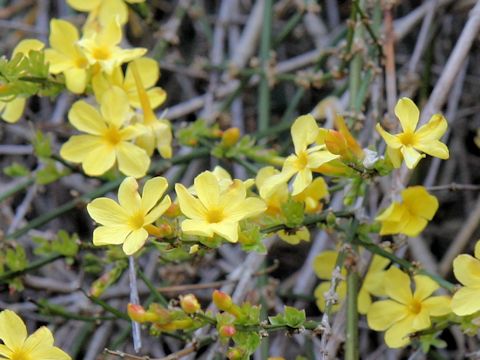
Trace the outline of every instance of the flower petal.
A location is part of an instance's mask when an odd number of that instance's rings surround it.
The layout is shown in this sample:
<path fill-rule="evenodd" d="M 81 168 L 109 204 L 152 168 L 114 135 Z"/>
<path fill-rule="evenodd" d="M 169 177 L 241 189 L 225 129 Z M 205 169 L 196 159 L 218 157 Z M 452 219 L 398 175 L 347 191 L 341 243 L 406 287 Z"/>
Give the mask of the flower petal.
<path fill-rule="evenodd" d="M 330 280 L 332 276 L 332 271 L 334 270 L 337 260 L 338 252 L 333 250 L 326 250 L 317 255 L 314 259 L 312 266 L 314 271 L 318 278 L 325 280 Z M 346 271 L 342 268 L 343 272 Z"/>
<path fill-rule="evenodd" d="M 7 359 L 11 359 L 12 357 L 13 351 L 6 346 L 7 345 L 1 344 L 0 345 L 0 356 L 2 356 L 6 358 Z"/>
<path fill-rule="evenodd" d="M 75 26 L 69 22 L 64 20 L 58 19 L 52 19 L 50 22 L 50 34 L 49 38 L 50 46 L 54 49 L 66 55 L 73 56 L 75 53 L 75 45 L 79 39 L 79 33 Z"/>
<path fill-rule="evenodd" d="M 433 141 L 426 143 L 422 143 L 414 145 L 416 149 L 421 151 L 431 156 L 446 160 L 447 159 L 449 158 L 449 150 L 447 146 L 441 142 L 437 140 L 433 140 Z"/>
<path fill-rule="evenodd" d="M 427 124 L 423 125 L 415 132 L 415 136 L 418 140 L 418 141 L 422 143 L 427 142 L 434 140 L 439 140 L 445 133 L 447 129 L 448 125 L 447 120 L 440 114 L 434 114 L 430 119 Z"/>
<path fill-rule="evenodd" d="M 183 232 L 186 234 L 193 235 L 209 237 L 212 237 L 214 234 L 213 230 L 210 224 L 202 220 L 199 220 L 187 219 L 183 221 L 182 222 L 181 227 Z"/>
<path fill-rule="evenodd" d="M 206 215 L 206 209 L 198 199 L 191 195 L 185 187 L 180 183 L 175 184 L 175 189 L 181 211 L 184 215 L 192 219 L 201 220 L 205 219 Z"/>
<path fill-rule="evenodd" d="M 118 198 L 120 206 L 130 214 L 131 214 L 137 211 L 141 208 L 141 198 L 138 192 L 138 184 L 134 177 L 126 177 L 122 182 L 119 187 L 118 194 Z"/>
<path fill-rule="evenodd" d="M 67 0 L 68 5 L 74 9 L 80 11 L 89 12 L 93 10 L 99 6 L 102 0 Z"/>
<path fill-rule="evenodd" d="M 403 129 L 407 133 L 413 133 L 417 126 L 419 118 L 419 109 L 411 99 L 405 97 L 400 99 L 397 103 L 395 107 L 395 113 L 399 120 Z"/>
<path fill-rule="evenodd" d="M 387 132 L 386 132 L 380 124 L 376 124 L 376 129 L 384 140 L 388 146 L 394 149 L 398 149 L 403 145 L 398 137 Z"/>
<path fill-rule="evenodd" d="M 128 65 L 125 77 L 124 83 L 124 87 L 128 89 L 134 89 L 136 92 L 136 86 L 134 77 L 131 69 L 132 63 L 136 64 L 139 75 L 142 83 L 145 89 L 147 89 L 155 85 L 158 80 L 159 76 L 159 66 L 158 62 L 151 58 L 144 57 L 142 58 L 136 59 Z"/>
<path fill-rule="evenodd" d="M 382 300 L 373 303 L 370 306 L 367 313 L 367 320 L 369 328 L 370 328 L 376 331 L 383 331 L 387 329 L 397 322 L 406 317 L 408 313 L 406 306 L 398 303 L 392 300 Z"/>
<path fill-rule="evenodd" d="M 230 242 L 235 244 L 238 240 L 238 222 L 233 222 L 223 221 L 219 223 L 210 224 L 211 229 L 212 227 L 213 232 L 224 238 Z"/>
<path fill-rule="evenodd" d="M 400 232 L 410 237 L 415 237 L 417 236 L 424 230 L 428 223 L 425 219 L 412 215 L 408 215 L 403 221 L 399 223 L 404 225 L 403 226 Z"/>
<path fill-rule="evenodd" d="M 80 94 L 84 92 L 87 82 L 87 73 L 85 69 L 75 68 L 70 69 L 66 69 L 64 72 L 66 83 L 67 89 L 76 94 Z"/>
<path fill-rule="evenodd" d="M 291 127 L 291 134 L 295 149 L 295 153 L 297 154 L 306 149 L 308 145 L 312 144 L 315 141 L 319 131 L 319 128 L 313 116 L 311 115 L 304 115 L 297 118 L 294 122 Z"/>
<path fill-rule="evenodd" d="M 299 171 L 296 175 L 293 181 L 292 192 L 292 196 L 294 196 L 300 193 L 306 189 L 308 185 L 310 185 L 312 181 L 312 172 L 310 169 L 306 168 L 304 169 Z"/>
<path fill-rule="evenodd" d="M 407 207 L 410 213 L 428 220 L 431 220 L 438 209 L 439 203 L 436 197 L 428 193 L 426 189 L 422 186 L 414 186 L 406 189 L 402 191 L 402 198 L 404 203 Z"/>
<path fill-rule="evenodd" d="M 454 313 L 459 316 L 464 316 L 472 314 L 480 310 L 480 303 L 479 299 L 480 295 L 480 287 L 475 288 L 467 287 L 463 287 L 454 294 L 452 298 L 451 306 Z"/>
<path fill-rule="evenodd" d="M 229 208 L 228 207 L 223 209 L 225 215 L 228 221 L 237 222 L 243 219 L 255 216 L 260 214 L 266 210 L 266 206 L 265 202 L 258 198 L 250 197 Z"/>
<path fill-rule="evenodd" d="M 6 104 L 5 108 L 1 115 L 2 119 L 9 123 L 14 123 L 18 121 L 21 117 L 24 111 L 25 106 L 26 102 L 26 98 L 18 97 L 7 103 Z"/>
<path fill-rule="evenodd" d="M 22 346 L 24 342 L 27 337 L 27 330 L 25 325 L 23 321 L 16 313 L 8 309 L 0 312 L 0 338 L 9 349 L 13 349 Z"/>
<path fill-rule="evenodd" d="M 194 183 L 195 190 L 199 199 L 205 207 L 207 209 L 211 209 L 217 207 L 219 204 L 220 194 L 220 190 L 218 181 L 214 174 L 209 171 L 204 171 L 195 178 Z"/>
<path fill-rule="evenodd" d="M 141 198 L 143 211 L 147 213 L 157 204 L 165 192 L 168 187 L 168 181 L 163 177 L 154 177 L 146 182 L 144 185 Z"/>
<path fill-rule="evenodd" d="M 413 333 L 415 330 L 413 327 L 414 316 L 408 316 L 394 324 L 386 331 L 385 336 L 385 342 L 389 348 L 398 348 L 402 347 L 406 345 L 410 342 L 409 334 Z"/>
<path fill-rule="evenodd" d="M 425 155 L 421 154 L 412 147 L 410 146 L 402 146 L 400 149 L 401 152 L 405 161 L 406 166 L 410 169 L 411 169 L 415 168 L 418 163 Z"/>
<path fill-rule="evenodd" d="M 427 299 L 422 302 L 422 307 L 428 310 L 430 316 L 442 316 L 448 314 L 452 311 L 451 305 L 451 301 L 450 297 L 446 296 L 435 296 Z"/>
<path fill-rule="evenodd" d="M 117 146 L 117 156 L 118 164 L 120 171 L 126 175 L 131 176 L 138 178 L 143 177 L 147 172 L 150 165 L 150 158 L 145 151 L 141 148 L 131 143 L 123 142 Z"/>
<path fill-rule="evenodd" d="M 368 310 L 372 304 L 372 300 L 370 295 L 368 291 L 367 291 L 365 287 L 361 287 L 358 294 L 357 302 L 358 312 L 363 315 L 367 314 Z"/>
<path fill-rule="evenodd" d="M 23 350 L 27 353 L 32 357 L 39 360 L 38 352 L 43 352 L 41 351 L 53 347 L 54 339 L 52 334 L 50 330 L 44 326 L 42 326 L 26 339 L 23 345 Z"/>
<path fill-rule="evenodd" d="M 125 24 L 128 19 L 128 9 L 126 5 L 123 0 L 102 0 L 101 6 L 99 8 L 99 13 L 98 17 L 100 21 L 100 23 L 104 25 L 109 23 L 112 19 L 116 19 L 120 24 Z"/>
<path fill-rule="evenodd" d="M 319 167 L 328 162 L 338 158 L 341 156 L 333 154 L 331 152 L 324 150 L 313 152 L 307 155 L 307 166 L 312 169 L 318 168 Z"/>
<path fill-rule="evenodd" d="M 392 221 L 399 222 L 404 215 L 405 209 L 403 205 L 397 202 L 393 202 L 392 204 L 379 215 L 376 216 L 375 220 L 378 221 Z"/>
<path fill-rule="evenodd" d="M 124 242 L 128 236 L 132 231 L 131 227 L 121 224 L 123 225 L 107 226 L 101 226 L 95 229 L 93 233 L 93 243 L 95 246 L 110 245 L 118 245 L 124 243 Z"/>
<path fill-rule="evenodd" d="M 144 220 L 145 224 L 150 224 L 157 220 L 170 206 L 171 204 L 171 200 L 169 196 L 167 195 L 159 204 L 152 209 L 150 211 L 145 217 Z"/>
<path fill-rule="evenodd" d="M 410 287 L 410 279 L 408 275 L 396 267 L 390 267 L 387 271 L 385 275 L 385 289 L 388 296 L 402 304 L 409 304 L 412 299 L 412 293 Z"/>
<path fill-rule="evenodd" d="M 87 210 L 90 216 L 94 220 L 98 223 L 104 225 L 112 226 L 116 225 L 125 224 L 128 220 L 128 214 L 126 210 L 113 200 L 105 197 L 100 198 L 95 199 L 87 205 Z"/>
<path fill-rule="evenodd" d="M 124 251 L 126 255 L 131 255 L 133 254 L 143 247 L 148 237 L 148 233 L 144 228 L 140 228 L 130 233 L 123 244 L 123 251 Z"/>
<path fill-rule="evenodd" d="M 461 254 L 454 259 L 453 264 L 453 271 L 456 278 L 462 285 L 470 287 L 476 287 L 480 288 L 480 260 L 477 259 L 467 254 Z"/>
<path fill-rule="evenodd" d="M 86 157 L 90 151 L 99 146 L 103 146 L 102 142 L 100 137 L 92 135 L 79 135 L 75 136 L 72 136 L 66 143 L 61 146 L 60 153 L 61 157 L 68 161 L 76 163 L 82 162 Z"/>
<path fill-rule="evenodd" d="M 84 171 L 87 175 L 94 176 L 98 176 L 102 175 L 114 166 L 116 158 L 114 149 L 105 145 L 94 147 L 83 160 L 82 164 Z"/>
<path fill-rule="evenodd" d="M 429 297 L 435 291 L 439 288 L 439 285 L 433 280 L 430 277 L 422 275 L 415 275 L 414 278 L 415 285 L 415 289 L 413 297 L 418 301 L 422 301 Z"/>
<path fill-rule="evenodd" d="M 74 103 L 68 114 L 69 121 L 75 128 L 81 131 L 94 135 L 101 135 L 107 128 L 104 120 L 96 109 L 82 100 Z"/>
<path fill-rule="evenodd" d="M 126 95 L 125 91 L 117 86 L 111 86 L 103 95 L 101 99 L 101 112 L 106 121 L 118 128 L 121 127 L 128 117 L 130 109 L 127 95 Z"/>

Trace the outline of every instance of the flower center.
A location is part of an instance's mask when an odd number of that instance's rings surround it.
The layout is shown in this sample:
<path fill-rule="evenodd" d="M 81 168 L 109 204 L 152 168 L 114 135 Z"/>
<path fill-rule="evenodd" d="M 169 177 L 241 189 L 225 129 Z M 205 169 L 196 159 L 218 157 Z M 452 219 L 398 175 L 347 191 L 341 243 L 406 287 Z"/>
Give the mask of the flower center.
<path fill-rule="evenodd" d="M 399 135 L 399 138 L 401 142 L 404 146 L 415 146 L 416 142 L 415 135 L 414 133 L 403 133 Z"/>
<path fill-rule="evenodd" d="M 122 139 L 119 129 L 118 129 L 114 127 L 110 127 L 103 133 L 103 137 L 106 142 L 113 147 L 117 145 Z"/>
<path fill-rule="evenodd" d="M 109 49 L 104 47 L 95 47 L 92 52 L 92 55 L 94 59 L 99 60 L 106 60 L 110 58 L 111 57 L 111 53 Z"/>
<path fill-rule="evenodd" d="M 414 314 L 418 314 L 420 313 L 422 309 L 422 305 L 420 301 L 414 300 L 412 300 L 409 305 L 408 307 L 410 312 Z"/>
<path fill-rule="evenodd" d="M 221 222 L 224 218 L 224 215 L 222 209 L 209 209 L 206 215 L 206 219 L 208 223 L 217 223 Z"/>
<path fill-rule="evenodd" d="M 297 156 L 295 163 L 296 168 L 300 171 L 301 170 L 305 169 L 308 163 L 308 153 L 305 151 L 301 151 Z"/>
<path fill-rule="evenodd" d="M 132 229 L 137 230 L 143 227 L 145 222 L 143 213 L 139 211 L 131 216 L 128 220 L 128 224 Z"/>
<path fill-rule="evenodd" d="M 83 57 L 79 56 L 75 58 L 74 63 L 77 68 L 81 68 L 82 69 L 86 68 L 88 65 L 88 61 Z"/>
<path fill-rule="evenodd" d="M 10 356 L 10 359 L 13 360 L 32 360 L 31 356 L 29 355 L 28 351 L 26 351 L 22 348 L 17 348 L 16 350 L 15 348 Z"/>

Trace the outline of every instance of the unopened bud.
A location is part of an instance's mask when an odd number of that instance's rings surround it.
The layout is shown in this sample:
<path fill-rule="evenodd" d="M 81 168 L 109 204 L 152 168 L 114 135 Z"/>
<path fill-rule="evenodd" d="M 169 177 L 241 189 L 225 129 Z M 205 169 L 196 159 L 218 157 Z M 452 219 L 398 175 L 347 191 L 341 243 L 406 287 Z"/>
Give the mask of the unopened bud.
<path fill-rule="evenodd" d="M 227 311 L 232 307 L 233 303 L 231 297 L 227 294 L 221 291 L 217 290 L 215 290 L 212 295 L 212 299 L 214 303 L 220 310 Z"/>
<path fill-rule="evenodd" d="M 146 312 L 144 308 L 141 305 L 128 303 L 127 310 L 128 315 L 132 320 L 140 323 L 145 322 Z"/>
<path fill-rule="evenodd" d="M 228 129 L 223 132 L 222 137 L 222 144 L 227 147 L 231 147 L 237 143 L 240 137 L 240 131 L 238 128 L 234 127 Z"/>
<path fill-rule="evenodd" d="M 196 297 L 192 294 L 189 294 L 184 296 L 180 296 L 180 303 L 181 307 L 185 313 L 190 314 L 191 314 L 195 313 L 201 309 L 200 305 Z"/>
<path fill-rule="evenodd" d="M 235 325 L 221 325 L 218 331 L 220 336 L 223 337 L 228 337 L 228 338 L 232 337 L 236 334 L 236 330 L 234 326 Z"/>
<path fill-rule="evenodd" d="M 242 359 L 244 355 L 244 351 L 238 348 L 230 348 L 227 353 L 227 358 L 230 360 L 238 360 Z"/>
<path fill-rule="evenodd" d="M 181 215 L 181 213 L 179 205 L 176 203 L 171 203 L 170 207 L 168 208 L 164 214 L 165 215 L 169 217 L 174 218 L 180 215 Z"/>

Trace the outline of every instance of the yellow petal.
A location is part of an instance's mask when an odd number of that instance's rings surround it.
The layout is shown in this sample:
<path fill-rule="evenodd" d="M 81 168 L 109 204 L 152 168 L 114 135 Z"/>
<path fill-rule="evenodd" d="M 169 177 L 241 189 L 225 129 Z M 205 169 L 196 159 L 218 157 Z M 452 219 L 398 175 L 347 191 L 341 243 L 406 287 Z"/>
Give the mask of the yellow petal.
<path fill-rule="evenodd" d="M 90 216 L 98 223 L 103 225 L 112 226 L 121 224 L 125 224 L 128 220 L 128 214 L 126 209 L 122 208 L 118 203 L 113 200 L 108 198 L 103 197 L 95 199 L 87 205 L 87 210 Z"/>
<path fill-rule="evenodd" d="M 7 359 L 11 359 L 12 357 L 13 351 L 6 346 L 7 345 L 1 344 L 0 345 L 0 356 L 2 356 L 6 358 Z M 0 338 L 1 340 L 1 336 Z"/>
<path fill-rule="evenodd" d="M 447 296 L 435 296 L 422 301 L 422 307 L 426 308 L 431 316 L 441 316 L 449 314 L 452 311 L 451 306 L 451 299 Z"/>
<path fill-rule="evenodd" d="M 228 241 L 232 243 L 236 243 L 238 240 L 238 222 L 235 222 L 223 221 L 219 223 L 210 224 L 211 228 L 212 228 L 213 232 L 224 238 Z"/>
<path fill-rule="evenodd" d="M 447 129 L 448 124 L 445 118 L 440 114 L 434 114 L 430 119 L 428 123 L 422 126 L 415 132 L 415 136 L 419 142 L 423 143 L 424 142 L 428 142 L 434 140 L 439 140 L 445 133 Z"/>
<path fill-rule="evenodd" d="M 127 237 L 132 231 L 130 227 L 126 225 L 116 225 L 114 226 L 101 226 L 96 228 L 93 233 L 93 243 L 95 246 L 112 245 L 118 245 L 123 243 Z"/>
<path fill-rule="evenodd" d="M 194 179 L 194 184 L 195 190 L 199 199 L 205 207 L 205 208 L 210 209 L 214 208 L 218 206 L 219 202 L 220 191 L 218 181 L 214 175 L 209 171 L 205 171 L 200 174 Z"/>
<path fill-rule="evenodd" d="M 402 145 L 401 141 L 400 140 L 397 136 L 393 135 L 392 135 L 384 130 L 380 124 L 376 124 L 376 129 L 389 147 L 393 149 L 399 149 Z"/>
<path fill-rule="evenodd" d="M 422 301 L 429 297 L 431 294 L 439 288 L 439 285 L 433 280 L 430 277 L 421 275 L 414 276 L 415 285 L 414 298 L 418 301 Z"/>
<path fill-rule="evenodd" d="M 480 311 L 480 303 L 479 299 L 480 295 L 480 287 L 473 288 L 469 287 L 463 287 L 454 294 L 452 298 L 451 306 L 454 313 L 459 316 L 464 316 L 472 314 Z"/>
<path fill-rule="evenodd" d="M 126 23 L 128 19 L 128 9 L 126 5 L 123 0 L 103 0 L 99 9 L 99 14 L 98 16 L 100 23 L 104 25 L 109 23 L 111 21 L 116 19 L 122 25 Z"/>
<path fill-rule="evenodd" d="M 142 201 L 138 192 L 138 184 L 134 177 L 126 177 L 122 182 L 119 187 L 118 194 L 118 198 L 120 206 L 124 209 L 130 214 L 140 210 Z"/>
<path fill-rule="evenodd" d="M 395 168 L 399 168 L 401 165 L 403 158 L 403 156 L 400 150 L 400 148 L 396 149 L 393 148 L 387 145 L 386 154 L 387 157 Z"/>
<path fill-rule="evenodd" d="M 99 137 L 92 135 L 79 135 L 75 136 L 72 136 L 66 143 L 61 146 L 60 153 L 61 157 L 68 161 L 76 163 L 83 162 L 86 157 L 91 150 L 99 146 L 102 146 L 102 141 Z"/>
<path fill-rule="evenodd" d="M 411 99 L 404 97 L 398 101 L 395 107 L 395 113 L 399 120 L 404 131 L 408 133 L 412 133 L 415 131 L 419 118 L 419 111 L 416 105 Z"/>
<path fill-rule="evenodd" d="M 363 315 L 367 314 L 368 310 L 371 306 L 372 302 L 370 295 L 367 290 L 363 287 L 359 290 L 357 302 L 358 312 Z"/>
<path fill-rule="evenodd" d="M 140 228 L 130 233 L 123 244 L 123 251 L 124 251 L 126 255 L 131 255 L 133 254 L 142 248 L 146 241 L 148 237 L 148 233 L 144 228 Z"/>
<path fill-rule="evenodd" d="M 87 73 L 85 69 L 71 68 L 73 69 L 68 69 L 64 71 L 67 89 L 76 94 L 80 94 L 84 92 L 87 82 Z"/>
<path fill-rule="evenodd" d="M 44 51 L 45 55 L 45 59 L 49 64 L 49 72 L 53 74 L 59 74 L 67 69 L 72 68 L 73 64 L 71 58 L 55 50 L 51 49 L 47 49 Z"/>
<path fill-rule="evenodd" d="M 453 264 L 453 271 L 456 278 L 461 284 L 465 286 L 476 287 L 480 288 L 480 260 L 477 259 L 467 254 L 461 254 L 454 259 Z"/>
<path fill-rule="evenodd" d="M 257 198 L 250 197 L 244 200 L 238 204 L 232 205 L 231 209 L 228 207 L 224 209 L 225 216 L 227 217 L 228 221 L 236 222 L 246 218 L 252 217 L 260 214 L 266 210 L 266 206 L 264 202 Z"/>
<path fill-rule="evenodd" d="M 78 31 L 74 25 L 67 21 L 58 19 L 52 19 L 50 23 L 50 34 L 49 41 L 52 48 L 66 55 L 73 56 L 76 54 L 75 45 L 79 39 L 79 35 Z"/>
<path fill-rule="evenodd" d="M 129 107 L 128 98 L 125 92 L 120 88 L 116 86 L 112 86 L 109 90 L 104 93 L 101 100 L 101 112 L 103 116 L 109 123 L 119 127 L 127 120 L 130 109 Z"/>
<path fill-rule="evenodd" d="M 403 226 L 400 232 L 410 237 L 415 237 L 417 236 L 424 230 L 428 223 L 425 219 L 416 216 L 410 215 L 409 215 L 401 222 Z"/>
<path fill-rule="evenodd" d="M 81 100 L 74 103 L 68 114 L 69 121 L 75 128 L 83 132 L 95 135 L 101 135 L 105 131 L 106 127 L 105 123 L 103 119 L 96 109 L 92 106 Z"/>
<path fill-rule="evenodd" d="M 320 279 L 327 280 L 331 279 L 332 275 L 332 272 L 335 267 L 338 255 L 337 251 L 331 250 L 326 250 L 317 255 L 314 259 L 312 266 L 315 273 Z"/>
<path fill-rule="evenodd" d="M 6 104 L 5 108 L 1 115 L 2 119 L 9 123 L 14 123 L 18 121 L 21 117 L 23 113 L 25 107 L 26 101 L 26 99 L 21 97 L 16 97 L 16 98 Z"/>
<path fill-rule="evenodd" d="M 146 182 L 143 188 L 142 195 L 142 208 L 145 213 L 149 212 L 159 201 L 168 187 L 168 182 L 166 178 L 162 177 L 154 177 Z"/>
<path fill-rule="evenodd" d="M 158 205 L 151 209 L 149 213 L 146 215 L 144 220 L 145 224 L 150 224 L 157 220 L 170 206 L 171 204 L 171 200 L 169 196 L 167 195 Z"/>
<path fill-rule="evenodd" d="M 403 216 L 405 211 L 405 207 L 401 204 L 397 202 L 393 202 L 392 204 L 379 215 L 374 219 L 377 221 L 391 221 L 396 222 L 400 221 Z"/>
<path fill-rule="evenodd" d="M 102 0 L 67 0 L 68 5 L 74 9 L 80 11 L 89 12 L 93 10 L 99 6 Z"/>
<path fill-rule="evenodd" d="M 149 168 L 150 164 L 150 158 L 143 149 L 131 143 L 123 142 L 117 146 L 117 157 L 119 170 L 124 174 L 128 176 L 132 176 L 138 178 L 145 176 Z"/>
<path fill-rule="evenodd" d="M 175 190 L 177 195 L 180 208 L 183 214 L 190 218 L 199 220 L 205 218 L 206 214 L 206 209 L 199 200 L 191 195 L 185 187 L 181 184 L 175 184 Z"/>
<path fill-rule="evenodd" d="M 299 153 L 307 148 L 307 146 L 311 144 L 315 141 L 319 131 L 318 125 L 312 115 L 304 115 L 297 118 L 292 125 L 291 130 L 291 134 L 295 149 L 295 153 Z"/>
<path fill-rule="evenodd" d="M 449 158 L 449 150 L 447 146 L 441 142 L 437 140 L 432 140 L 432 141 L 416 144 L 415 147 L 416 149 L 421 151 L 431 156 L 446 160 L 447 159 Z"/>
<path fill-rule="evenodd" d="M 376 331 L 383 331 L 389 328 L 396 322 L 402 319 L 407 316 L 407 308 L 403 305 L 391 300 L 381 300 L 371 304 L 367 313 L 367 320 L 369 328 L 370 328 Z"/>
<path fill-rule="evenodd" d="M 88 175 L 93 176 L 98 176 L 102 175 L 114 166 L 116 158 L 114 149 L 108 146 L 104 145 L 105 146 L 98 146 L 92 149 L 86 156 L 83 160 L 82 164 L 84 172 Z"/>
<path fill-rule="evenodd" d="M 386 331 L 385 336 L 385 342 L 389 348 L 399 348 L 405 346 L 410 343 L 409 335 L 416 330 L 413 327 L 413 316 L 408 316 L 394 324 Z"/>
<path fill-rule="evenodd" d="M 317 307 L 323 312 L 325 311 L 326 303 L 325 299 L 325 295 L 330 289 L 330 282 L 326 281 L 328 282 L 323 282 L 318 285 L 315 290 L 314 293 L 315 298 L 317 299 L 316 302 Z M 346 281 L 340 281 L 337 286 L 336 290 L 336 294 L 339 301 L 331 307 L 332 314 L 339 310 L 342 303 L 346 296 Z"/>
<path fill-rule="evenodd" d="M 428 193 L 426 189 L 422 186 L 414 186 L 406 189 L 402 191 L 402 196 L 404 204 L 408 207 L 409 212 L 415 215 L 426 219 L 431 220 L 438 209 L 439 203 L 436 197 Z"/>
<path fill-rule="evenodd" d="M 298 229 L 293 233 L 287 233 L 286 231 L 282 230 L 277 233 L 280 239 L 292 245 L 296 245 L 300 243 L 301 241 L 305 241 L 309 242 L 310 240 L 310 233 L 306 227 L 300 227 L 302 228 Z"/>
<path fill-rule="evenodd" d="M 213 230 L 210 225 L 204 221 L 200 220 L 197 220 L 187 219 L 183 221 L 182 222 L 181 227 L 183 232 L 186 234 L 193 235 L 209 237 L 212 237 L 214 234 Z"/>
<path fill-rule="evenodd" d="M 390 267 L 387 271 L 385 275 L 385 290 L 389 297 L 397 301 L 402 304 L 409 304 L 411 301 L 413 296 L 410 287 L 410 279 L 408 275 L 399 269 L 395 267 Z"/>
<path fill-rule="evenodd" d="M 311 184 L 312 180 L 312 172 L 310 169 L 306 168 L 297 173 L 294 179 L 292 187 L 292 196 L 294 196 L 300 193 L 305 190 L 306 187 Z"/>
<path fill-rule="evenodd" d="M 12 59 L 16 54 L 21 53 L 27 56 L 31 50 L 39 51 L 43 49 L 44 47 L 44 43 L 36 39 L 25 39 L 20 41 L 13 51 L 12 55 Z"/>
<path fill-rule="evenodd" d="M 422 307 L 421 311 L 414 316 L 413 319 L 412 325 L 413 329 L 417 331 L 429 328 L 431 325 L 430 316 L 428 310 L 422 306 Z"/>
<path fill-rule="evenodd" d="M 42 326 L 31 335 L 27 338 L 23 346 L 23 350 L 36 359 L 40 359 L 39 351 L 41 354 L 42 350 L 47 350 L 53 347 L 54 339 L 52 334 L 50 330 L 44 326 Z"/>
<path fill-rule="evenodd" d="M 480 259 L 480 241 L 477 241 L 474 248 L 474 254 L 477 259 Z"/>
<path fill-rule="evenodd" d="M 308 154 L 307 159 L 307 163 L 309 168 L 314 169 L 319 167 L 326 163 L 335 159 L 339 158 L 341 156 L 333 154 L 328 151 L 317 151 L 312 153 Z"/>
<path fill-rule="evenodd" d="M 411 169 L 415 168 L 418 163 L 425 155 L 421 154 L 412 147 L 410 146 L 402 146 L 400 149 L 401 152 L 405 161 L 406 166 L 410 169 Z"/>
<path fill-rule="evenodd" d="M 111 18 L 108 22 L 106 26 L 102 28 L 102 31 L 97 35 L 96 40 L 99 45 L 111 47 L 121 42 L 122 36 L 122 32 L 120 24 L 116 18 Z"/>
<path fill-rule="evenodd" d="M 136 64 L 141 81 L 145 89 L 147 89 L 155 85 L 158 80 L 159 76 L 159 65 L 157 61 L 150 58 L 144 57 L 135 60 L 130 64 L 128 65 L 125 77 L 124 84 L 125 88 L 132 89 L 136 91 L 135 79 L 132 73 L 132 63 Z"/>
<path fill-rule="evenodd" d="M 0 312 L 0 338 L 8 348 L 12 349 L 21 347 L 27 337 L 27 330 L 25 325 L 23 321 L 16 313 L 8 309 Z"/>

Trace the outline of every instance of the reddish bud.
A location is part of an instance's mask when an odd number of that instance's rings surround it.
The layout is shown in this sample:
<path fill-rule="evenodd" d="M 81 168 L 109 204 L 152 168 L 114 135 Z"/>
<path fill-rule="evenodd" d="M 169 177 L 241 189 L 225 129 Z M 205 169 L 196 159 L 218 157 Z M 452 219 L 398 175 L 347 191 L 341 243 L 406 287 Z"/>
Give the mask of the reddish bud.
<path fill-rule="evenodd" d="M 182 214 L 181 213 L 179 205 L 176 203 L 171 203 L 170 207 L 168 208 L 164 214 L 169 217 L 173 218 L 178 216 Z"/>
<path fill-rule="evenodd" d="M 229 338 L 234 336 L 236 332 L 234 325 L 222 325 L 218 330 L 220 336 L 223 337 L 227 337 Z"/>
<path fill-rule="evenodd" d="M 238 360 L 242 359 L 244 355 L 244 351 L 238 348 L 230 348 L 227 353 L 227 358 L 230 360 Z"/>
<path fill-rule="evenodd" d="M 129 303 L 127 307 L 127 312 L 129 317 L 134 321 L 141 323 L 146 321 L 146 312 L 144 308 L 141 305 Z"/>
<path fill-rule="evenodd" d="M 196 297 L 192 294 L 189 294 L 184 296 L 180 296 L 180 303 L 181 307 L 185 313 L 190 314 L 191 314 L 195 313 L 201 309 L 200 305 Z"/>

